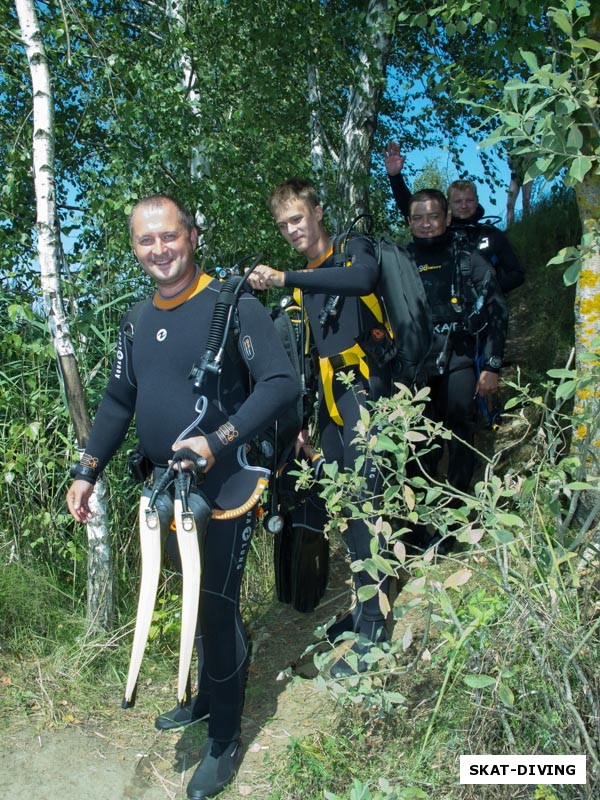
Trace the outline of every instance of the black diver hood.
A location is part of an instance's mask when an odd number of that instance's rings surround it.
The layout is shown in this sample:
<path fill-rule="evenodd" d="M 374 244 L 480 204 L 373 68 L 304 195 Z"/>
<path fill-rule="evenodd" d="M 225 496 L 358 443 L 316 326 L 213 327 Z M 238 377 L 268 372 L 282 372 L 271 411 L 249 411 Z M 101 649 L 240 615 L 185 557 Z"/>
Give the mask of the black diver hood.
<path fill-rule="evenodd" d="M 446 245 L 452 240 L 452 231 L 448 227 L 445 232 L 437 236 L 421 238 L 413 235 L 413 242 L 417 250 L 429 250 Z"/>

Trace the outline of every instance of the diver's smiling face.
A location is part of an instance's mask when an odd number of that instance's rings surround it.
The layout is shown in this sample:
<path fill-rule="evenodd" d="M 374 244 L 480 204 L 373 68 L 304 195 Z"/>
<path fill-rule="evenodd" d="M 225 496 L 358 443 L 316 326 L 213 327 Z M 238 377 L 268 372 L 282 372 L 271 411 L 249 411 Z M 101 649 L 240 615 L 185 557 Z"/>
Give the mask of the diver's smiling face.
<path fill-rule="evenodd" d="M 197 230 L 188 231 L 181 219 L 177 207 L 166 199 L 160 204 L 143 204 L 134 211 L 131 221 L 131 238 L 135 254 L 142 268 L 154 281 L 161 295 L 168 297 L 175 295 L 189 284 L 195 274 L 194 253 L 197 243 Z"/>
<path fill-rule="evenodd" d="M 450 213 L 445 213 L 440 203 L 437 200 L 431 199 L 411 203 L 410 208 L 409 225 L 414 236 L 418 238 L 432 238 L 442 235 L 446 230 L 450 220 Z"/>

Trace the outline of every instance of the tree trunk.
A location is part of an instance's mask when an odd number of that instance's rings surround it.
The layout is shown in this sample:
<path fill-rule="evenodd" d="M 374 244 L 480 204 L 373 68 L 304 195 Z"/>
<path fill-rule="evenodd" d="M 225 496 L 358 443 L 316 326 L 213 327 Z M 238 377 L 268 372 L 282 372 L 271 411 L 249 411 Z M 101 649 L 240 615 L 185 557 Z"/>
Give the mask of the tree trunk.
<path fill-rule="evenodd" d="M 197 88 L 196 73 L 191 56 L 187 53 L 182 53 L 179 60 L 182 73 L 182 85 L 187 95 L 190 106 L 195 117 L 201 118 L 201 98 Z M 190 174 L 193 180 L 210 176 L 211 170 L 210 161 L 203 147 L 196 145 L 190 147 Z M 170 0 L 166 5 L 165 14 L 179 29 L 184 30 L 186 25 L 185 18 L 185 0 Z M 209 226 L 205 215 L 199 206 L 194 210 L 195 220 L 199 232 L 198 246 L 200 250 L 206 250 L 206 239 L 205 235 Z"/>
<path fill-rule="evenodd" d="M 342 145 L 339 164 L 337 194 L 340 203 L 337 209 L 338 228 L 347 223 L 358 214 L 369 212 L 369 180 L 372 143 L 376 128 L 381 97 L 386 81 L 386 68 L 394 33 L 397 14 L 397 0 L 370 0 L 365 21 L 366 33 L 365 37 L 366 45 L 359 53 L 356 74 L 356 83 L 351 92 L 348 108 L 342 128 Z"/>
<path fill-rule="evenodd" d="M 337 164 L 338 156 L 326 145 L 326 137 L 322 123 L 321 104 L 318 67 L 312 63 L 307 66 L 307 92 L 310 120 L 310 151 L 312 171 L 318 187 L 321 204 L 325 207 L 329 207 L 328 198 L 326 172 L 326 158 L 328 154 Z"/>
<path fill-rule="evenodd" d="M 600 215 L 600 176 L 590 173 L 575 189 L 582 225 L 584 247 L 587 240 L 590 246 L 584 258 L 577 286 L 575 305 L 575 347 L 578 371 L 582 374 L 590 367 L 590 363 L 582 360 L 582 356 L 592 350 L 591 343 L 600 336 L 600 238 L 597 231 L 597 221 Z M 573 446 L 576 453 L 580 458 L 588 476 L 597 477 L 600 473 L 600 439 L 590 439 L 588 426 L 582 424 L 574 431 Z M 577 395 L 574 413 L 584 419 L 597 420 L 600 413 L 600 387 L 592 385 Z M 597 497 L 594 493 L 582 492 L 577 516 L 581 522 L 593 520 Z M 590 524 L 591 538 L 579 564 L 585 565 L 596 557 L 600 531 L 597 524 Z"/>
<path fill-rule="evenodd" d="M 68 407 L 79 448 L 85 447 L 91 427 L 75 353 L 62 299 L 59 269 L 58 227 L 56 213 L 54 166 L 54 122 L 53 101 L 49 70 L 41 33 L 33 0 L 15 0 L 21 35 L 25 47 L 32 80 L 33 108 L 33 161 L 37 218 L 37 248 L 40 267 L 42 295 L 45 313 L 64 384 Z M 113 601 L 110 541 L 104 496 L 104 488 L 101 484 L 96 490 L 96 515 L 93 523 L 88 526 L 88 617 L 90 624 L 108 628 L 113 619 Z"/>

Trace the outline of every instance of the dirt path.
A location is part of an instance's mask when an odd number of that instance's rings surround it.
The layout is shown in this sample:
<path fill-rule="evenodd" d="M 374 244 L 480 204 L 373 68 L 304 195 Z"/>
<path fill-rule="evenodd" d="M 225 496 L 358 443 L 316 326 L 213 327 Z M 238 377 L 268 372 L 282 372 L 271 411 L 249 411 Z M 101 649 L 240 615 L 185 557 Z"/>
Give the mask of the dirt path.
<path fill-rule="evenodd" d="M 0 797 L 15 800 L 79 800 L 88 797 L 97 800 L 176 800 L 186 797 L 185 787 L 202 755 L 206 738 L 206 725 L 202 722 L 181 731 L 160 733 L 152 726 L 156 709 L 169 702 L 157 697 L 158 688 L 143 686 L 140 690 L 135 708 L 127 711 L 120 710 L 118 697 L 107 698 L 107 705 L 95 715 L 60 726 L 49 725 L 47 715 L 40 709 L 32 709 L 27 717 L 5 719 L 0 742 Z M 313 632 L 316 625 L 345 606 L 347 591 L 342 581 L 333 579 L 318 613 L 301 614 L 288 606 L 275 602 L 251 630 L 253 649 L 242 732 L 245 754 L 237 779 L 219 796 L 220 800 L 237 800 L 246 796 L 263 800 L 270 795 L 269 774 L 285 750 L 291 737 L 299 738 L 320 728 L 332 707 L 328 696 L 316 692 L 311 680 L 294 681 L 290 674 L 281 674 L 287 666 L 309 678 L 314 674 L 311 657 L 298 661 L 305 647 L 315 640 Z"/>

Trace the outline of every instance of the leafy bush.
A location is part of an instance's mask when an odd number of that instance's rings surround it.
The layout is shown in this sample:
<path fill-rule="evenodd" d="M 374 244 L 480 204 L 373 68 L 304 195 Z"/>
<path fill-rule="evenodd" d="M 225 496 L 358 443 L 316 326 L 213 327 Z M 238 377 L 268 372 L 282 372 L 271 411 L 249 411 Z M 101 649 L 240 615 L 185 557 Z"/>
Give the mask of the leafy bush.
<path fill-rule="evenodd" d="M 412 393 L 402 386 L 393 398 L 383 398 L 362 414 L 357 433 L 364 449 L 373 458 L 384 480 L 380 497 L 366 501 L 360 460 L 354 471 L 339 474 L 336 465 L 326 465 L 322 488 L 330 516 L 330 535 L 342 534 L 349 518 L 364 518 L 372 531 L 371 558 L 353 563 L 353 570 L 367 570 L 380 585 L 385 576 L 401 579 L 404 585 L 393 606 L 393 615 L 403 629 L 400 639 L 372 648 L 368 672 L 337 681 L 327 677 L 334 652 L 318 653 L 313 658 L 321 673 L 315 682 L 343 703 L 360 704 L 367 718 L 379 718 L 393 712 L 407 714 L 406 680 L 418 673 L 435 688 L 436 697 L 418 747 L 422 751 L 448 720 L 448 708 L 466 699 L 470 733 L 463 752 L 587 754 L 593 785 L 600 779 L 597 662 L 600 620 L 593 596 L 598 553 L 597 522 L 600 512 L 600 486 L 594 465 L 600 422 L 592 407 L 572 413 L 572 397 L 590 392 L 600 383 L 599 341 L 582 372 L 556 369 L 540 395 L 527 386 L 512 385 L 514 393 L 505 413 L 534 421 L 533 450 L 528 462 L 504 475 L 496 474 L 495 456 L 488 460 L 472 495 L 460 495 L 448 485 L 429 476 L 419 467 L 422 456 L 450 434 L 423 417 L 428 389 Z M 415 524 L 426 525 L 444 538 L 455 535 L 460 547 L 449 556 L 439 556 L 434 548 L 420 553 L 405 542 L 408 533 Z M 393 781 L 389 794 L 363 794 L 355 787 L 349 797 L 402 797 Z M 375 595 L 377 586 L 360 588 L 359 599 Z M 301 484 L 310 484 L 310 472 L 300 473 Z M 567 446 L 575 426 L 581 434 Z M 387 610 L 387 598 L 380 592 L 382 610 Z M 379 553 L 379 543 L 385 542 L 386 558 Z"/>

